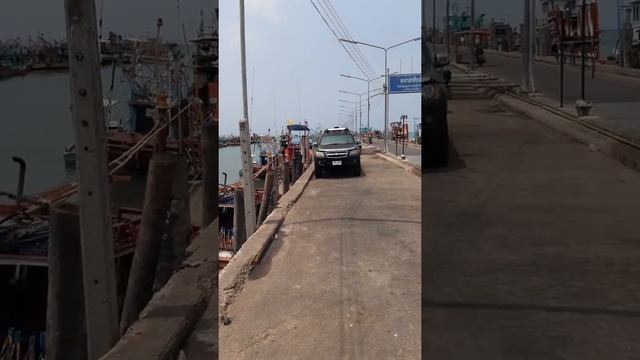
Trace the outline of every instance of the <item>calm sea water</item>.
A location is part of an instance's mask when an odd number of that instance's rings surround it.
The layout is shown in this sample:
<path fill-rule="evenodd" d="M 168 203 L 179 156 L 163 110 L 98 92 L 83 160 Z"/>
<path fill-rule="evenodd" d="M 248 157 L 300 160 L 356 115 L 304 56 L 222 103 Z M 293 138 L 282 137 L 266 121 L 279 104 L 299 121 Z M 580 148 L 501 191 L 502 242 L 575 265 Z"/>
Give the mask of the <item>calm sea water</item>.
<path fill-rule="evenodd" d="M 229 184 L 240 180 L 240 172 L 242 168 L 240 146 L 231 146 L 219 149 L 219 183 L 223 184 L 225 179 L 223 173 L 227 173 L 227 178 L 226 183 Z M 252 153 L 256 154 L 260 154 L 260 147 L 252 146 Z M 254 162 L 256 160 L 254 156 Z"/>
<path fill-rule="evenodd" d="M 229 184 L 239 180 L 239 173 L 242 167 L 241 160 L 241 152 L 239 146 L 232 146 L 230 147 L 226 147 L 219 149 L 219 183 L 223 184 L 225 179 L 223 173 L 227 173 L 227 178 L 226 183 Z"/>
<path fill-rule="evenodd" d="M 25 187 L 25 194 L 40 193 L 70 180 L 73 176 L 65 170 L 63 154 L 66 146 L 73 144 L 73 131 L 70 107 L 69 75 L 65 72 L 56 73 L 33 73 L 24 77 L 12 78 L 0 81 L 0 190 L 16 192 L 19 166 L 11 160 L 12 155 L 22 157 L 27 163 Z M 111 67 L 103 67 L 102 72 L 103 97 L 118 100 L 119 104 L 114 107 L 113 111 L 116 117 L 126 119 L 128 112 L 126 101 L 129 95 L 128 85 L 119 71 L 116 71 L 113 93 L 109 89 L 111 82 Z M 1 203 L 7 200 L 0 198 Z"/>

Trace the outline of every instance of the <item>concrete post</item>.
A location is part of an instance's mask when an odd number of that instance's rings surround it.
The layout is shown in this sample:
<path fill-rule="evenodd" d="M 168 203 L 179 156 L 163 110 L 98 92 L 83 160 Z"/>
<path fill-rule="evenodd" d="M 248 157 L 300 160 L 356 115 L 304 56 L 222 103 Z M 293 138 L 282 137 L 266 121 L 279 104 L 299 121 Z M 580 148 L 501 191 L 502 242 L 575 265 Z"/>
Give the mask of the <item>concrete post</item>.
<path fill-rule="evenodd" d="M 259 211 L 258 222 L 257 226 L 259 227 L 264 221 L 267 216 L 272 196 L 271 197 L 271 192 L 273 187 L 274 179 L 274 173 L 270 171 L 266 173 L 265 179 L 264 188 L 262 200 Z"/>
<path fill-rule="evenodd" d="M 471 38 L 470 45 L 470 68 L 471 70 L 475 70 L 476 65 L 475 52 L 475 0 L 471 0 L 471 13 L 470 18 L 471 16 L 470 27 L 470 40 Z M 529 0 L 524 0 L 527 1 Z"/>
<path fill-rule="evenodd" d="M 47 359 L 54 360 L 87 360 L 87 337 L 85 323 L 80 228 L 77 206 L 70 204 L 54 205 L 50 210 L 50 238 L 48 252 L 48 288 L 47 311 L 47 334 L 46 339 Z"/>
<path fill-rule="evenodd" d="M 535 0 L 525 0 L 524 13 L 524 21 L 521 47 L 523 55 L 523 61 L 522 90 L 528 93 L 534 92 L 535 88 L 533 80 L 533 73 L 535 28 Z"/>
<path fill-rule="evenodd" d="M 140 232 L 137 240 L 128 283 L 120 326 L 121 333 L 125 332 L 136 319 L 151 298 L 157 269 L 162 237 L 166 234 L 166 226 L 167 214 L 171 204 L 171 197 L 176 161 L 172 156 L 164 154 L 157 154 L 150 160 L 148 173 Z"/>
<path fill-rule="evenodd" d="M 181 155 L 175 156 L 176 164 L 175 178 L 173 183 L 172 196 L 173 197 L 170 209 L 170 213 L 166 236 L 162 237 L 158 268 L 156 276 L 156 282 L 154 289 L 158 290 L 165 285 L 171 276 L 178 268 L 184 259 L 186 247 L 191 233 L 191 227 L 189 197 L 188 174 L 188 163 L 185 157 Z"/>
<path fill-rule="evenodd" d="M 216 123 L 208 122 L 202 125 L 201 132 L 201 150 L 203 177 L 202 183 L 203 187 L 202 196 L 202 227 L 203 229 L 213 221 L 218 215 L 218 153 L 217 145 L 218 139 L 218 128 Z"/>
<path fill-rule="evenodd" d="M 242 246 L 247 239 L 246 228 L 245 210 L 244 191 L 242 188 L 236 188 L 234 194 L 234 220 L 233 224 L 235 232 L 234 237 L 234 243 L 233 248 L 235 252 L 239 251 Z"/>
<path fill-rule="evenodd" d="M 445 41 L 446 43 L 446 50 L 449 57 L 450 58 L 451 57 L 450 48 L 450 28 L 449 24 L 450 10 L 450 5 L 449 0 L 446 0 L 446 16 L 445 14 L 446 19 L 445 23 L 446 35 Z"/>
<path fill-rule="evenodd" d="M 92 360 L 98 358 L 107 352 L 118 339 L 118 309 L 117 304 L 113 242 L 110 207 L 107 182 L 108 178 L 105 127 L 98 41 L 95 0 L 65 0 L 65 13 L 69 60 L 69 70 L 74 138 L 76 153 L 76 170 L 78 185 L 78 201 L 80 208 L 80 231 L 82 246 L 83 277 L 88 358 Z"/>
<path fill-rule="evenodd" d="M 291 169 L 290 164 L 287 160 L 283 161 L 283 194 L 288 192 L 290 186 L 291 180 Z"/>
<path fill-rule="evenodd" d="M 242 159 L 242 185 L 244 190 L 245 212 L 245 224 L 247 237 L 250 237 L 255 231 L 256 221 L 255 206 L 255 187 L 253 175 L 253 166 L 251 154 L 251 144 L 248 120 L 244 119 L 239 123 L 240 129 L 241 155 Z"/>

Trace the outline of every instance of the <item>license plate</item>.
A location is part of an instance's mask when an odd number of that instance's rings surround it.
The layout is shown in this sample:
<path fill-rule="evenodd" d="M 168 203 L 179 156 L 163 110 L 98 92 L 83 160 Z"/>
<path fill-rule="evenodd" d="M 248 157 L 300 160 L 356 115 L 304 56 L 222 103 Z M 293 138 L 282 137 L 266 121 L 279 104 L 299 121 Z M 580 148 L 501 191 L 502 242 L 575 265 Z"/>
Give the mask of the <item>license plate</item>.
<path fill-rule="evenodd" d="M 342 161 L 332 161 L 332 165 L 334 166 L 338 166 L 342 165 Z"/>

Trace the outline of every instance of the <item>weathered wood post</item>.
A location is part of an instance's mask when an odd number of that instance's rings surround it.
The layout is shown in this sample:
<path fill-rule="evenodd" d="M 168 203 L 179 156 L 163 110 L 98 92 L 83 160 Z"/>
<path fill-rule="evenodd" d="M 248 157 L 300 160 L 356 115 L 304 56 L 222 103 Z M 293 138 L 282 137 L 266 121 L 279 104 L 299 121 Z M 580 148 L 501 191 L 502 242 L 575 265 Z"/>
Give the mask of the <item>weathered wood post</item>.
<path fill-rule="evenodd" d="M 235 231 L 233 248 L 235 252 L 239 251 L 241 247 L 247 239 L 245 222 L 246 222 L 244 209 L 245 205 L 244 196 L 244 190 L 241 188 L 236 188 L 234 192 L 234 213 L 233 226 Z"/>
<path fill-rule="evenodd" d="M 147 180 L 140 233 L 137 240 L 127 288 L 120 326 L 120 330 L 123 334 L 137 318 L 152 296 L 162 238 L 167 231 L 166 226 L 167 215 L 171 204 L 171 196 L 176 164 L 175 158 L 167 154 L 157 154 L 150 160 Z"/>
<path fill-rule="evenodd" d="M 16 195 L 17 195 L 16 204 L 18 206 L 20 206 L 22 198 L 24 194 L 25 175 L 26 171 L 26 163 L 23 159 L 19 157 L 13 156 L 12 159 L 15 162 L 19 164 L 19 172 L 18 185 Z"/>
<path fill-rule="evenodd" d="M 49 360 L 87 360 L 87 337 L 85 323 L 83 281 L 80 228 L 77 206 L 70 204 L 60 204 L 53 206 L 50 210 L 50 238 L 48 250 L 48 282 L 46 354 Z"/>
<path fill-rule="evenodd" d="M 283 160 L 283 194 L 287 193 L 289 189 L 291 180 L 291 168 L 289 162 L 285 160 L 284 162 Z"/>
<path fill-rule="evenodd" d="M 268 171 L 265 177 L 264 189 L 262 201 L 260 205 L 258 220 L 257 226 L 260 226 L 264 221 L 268 214 L 270 203 L 272 198 L 271 194 L 273 186 L 274 180 L 274 174 L 272 171 Z"/>
<path fill-rule="evenodd" d="M 280 186 L 280 182 L 278 169 L 277 167 L 275 173 L 274 171 L 273 185 L 271 190 L 272 192 L 272 200 L 270 204 L 271 205 L 269 211 L 268 209 L 269 212 L 273 210 L 275 208 L 280 196 L 279 192 Z"/>
<path fill-rule="evenodd" d="M 296 153 L 295 152 L 292 158 L 291 171 L 292 175 L 291 176 L 291 185 L 295 184 L 296 180 L 297 180 L 298 166 L 298 157 Z"/>
<path fill-rule="evenodd" d="M 201 137 L 203 176 L 203 198 L 202 202 L 203 206 L 203 210 L 202 227 L 203 229 L 213 221 L 218 215 L 218 163 L 218 151 L 217 147 L 218 135 L 218 127 L 216 123 L 212 122 L 206 122 L 202 127 Z"/>
<path fill-rule="evenodd" d="M 107 158 L 105 134 L 105 126 L 95 5 L 94 0 L 64 0 L 69 62 L 69 72 L 76 158 L 76 172 L 78 184 L 78 195 L 83 272 L 85 318 L 86 322 L 88 360 L 97 359 L 108 351 L 118 339 L 118 309 L 117 304 L 113 242 L 110 207 L 107 183 Z"/>

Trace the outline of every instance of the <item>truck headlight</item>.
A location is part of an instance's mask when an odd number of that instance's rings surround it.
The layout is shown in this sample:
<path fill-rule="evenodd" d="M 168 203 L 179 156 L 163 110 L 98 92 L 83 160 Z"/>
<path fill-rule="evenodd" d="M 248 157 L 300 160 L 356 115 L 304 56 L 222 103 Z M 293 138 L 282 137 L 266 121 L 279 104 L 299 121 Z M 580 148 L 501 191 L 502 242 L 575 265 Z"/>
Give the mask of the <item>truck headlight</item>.
<path fill-rule="evenodd" d="M 324 158 L 325 158 L 325 153 L 321 151 L 316 151 L 315 153 L 315 157 L 319 159 Z"/>

